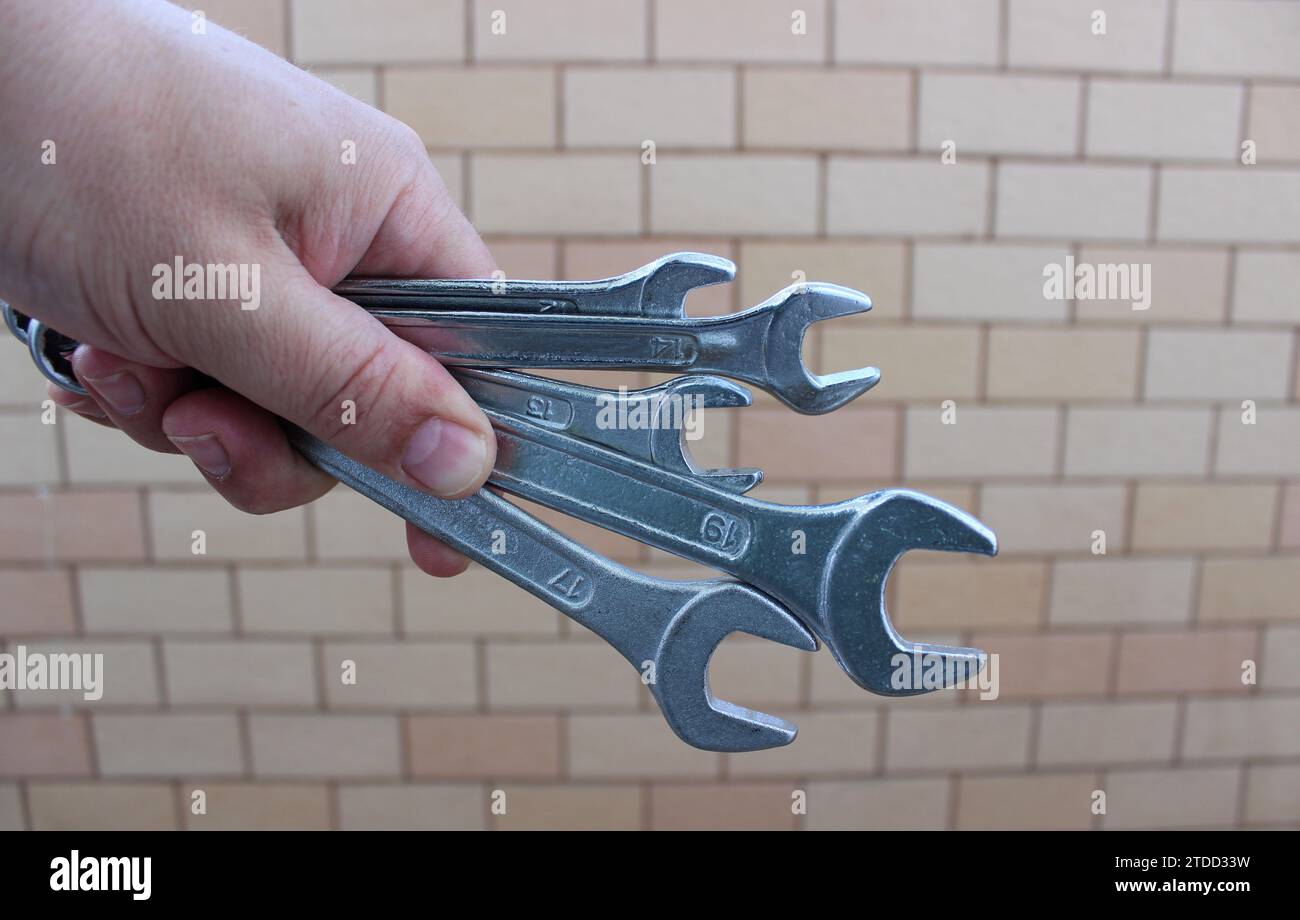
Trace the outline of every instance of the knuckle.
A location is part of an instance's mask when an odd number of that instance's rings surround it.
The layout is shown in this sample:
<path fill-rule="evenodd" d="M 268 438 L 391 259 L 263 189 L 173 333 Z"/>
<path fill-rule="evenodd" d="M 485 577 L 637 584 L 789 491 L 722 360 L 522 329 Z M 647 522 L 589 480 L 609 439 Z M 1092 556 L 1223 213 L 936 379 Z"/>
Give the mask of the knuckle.
<path fill-rule="evenodd" d="M 399 354 L 387 342 L 379 341 L 367 350 L 336 363 L 327 370 L 322 382 L 310 392 L 330 394 L 324 399 L 316 401 L 307 415 L 309 428 L 320 437 L 333 443 L 347 442 L 351 432 L 362 426 L 367 414 L 383 404 L 387 394 L 396 388 L 401 364 Z M 373 425 L 367 426 L 369 439 L 373 439 L 375 432 Z"/>

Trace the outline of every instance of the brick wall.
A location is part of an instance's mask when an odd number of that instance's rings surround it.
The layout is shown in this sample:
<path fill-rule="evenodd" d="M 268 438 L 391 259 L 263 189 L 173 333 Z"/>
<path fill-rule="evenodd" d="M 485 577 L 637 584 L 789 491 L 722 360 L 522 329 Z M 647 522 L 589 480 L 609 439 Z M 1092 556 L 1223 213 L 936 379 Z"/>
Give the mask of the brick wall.
<path fill-rule="evenodd" d="M 1000 534 L 998 559 L 908 558 L 892 583 L 894 620 L 909 637 L 979 645 L 1000 656 L 1000 699 L 953 692 L 889 702 L 857 690 L 830 659 L 741 638 L 726 643 L 713 667 L 717 692 L 790 715 L 802 728 L 794 746 L 740 757 L 702 753 L 675 741 L 623 660 L 541 604 L 480 569 L 446 583 L 416 573 L 396 520 L 341 488 L 308 508 L 256 519 L 227 508 L 182 458 L 149 454 L 112 432 L 71 418 L 38 424 L 42 387 L 18 345 L 0 346 L 0 637 L 6 646 L 103 652 L 109 681 L 102 702 L 7 691 L 0 707 L 0 828 L 127 827 L 1214 827 L 1300 825 L 1300 374 L 1300 3 L 1283 0 L 504 0 L 207 0 L 207 14 L 411 124 L 511 277 L 603 277 L 684 247 L 737 260 L 739 283 L 692 297 L 692 312 L 719 313 L 757 302 L 802 273 L 869 291 L 873 313 L 817 328 L 809 356 L 826 371 L 875 363 L 884 379 L 867 397 L 831 417 L 800 418 L 759 393 L 752 408 L 707 419 L 701 462 L 766 468 L 761 498 L 824 503 L 901 482 L 970 509 Z M 1044 299 L 1043 267 L 1065 261 L 1150 265 L 1150 302 Z M 548 514 L 581 539 L 641 569 L 672 576 L 693 571 L 671 557 Z M 342 660 L 357 661 L 359 684 L 340 684 Z M 207 530 L 207 555 L 189 552 L 193 528 Z M 207 815 L 190 814 L 193 789 L 207 792 Z M 492 791 L 505 790 L 507 814 L 490 813 Z M 806 792 L 807 814 L 792 814 L 792 790 Z M 506 34 L 492 34 L 493 11 L 506 11 Z M 1092 32 L 1097 7 L 1109 14 L 1104 36 Z M 1106 791 L 1106 815 L 1091 810 L 1094 790 Z M 942 424 L 943 401 L 956 404 L 957 424 Z"/>

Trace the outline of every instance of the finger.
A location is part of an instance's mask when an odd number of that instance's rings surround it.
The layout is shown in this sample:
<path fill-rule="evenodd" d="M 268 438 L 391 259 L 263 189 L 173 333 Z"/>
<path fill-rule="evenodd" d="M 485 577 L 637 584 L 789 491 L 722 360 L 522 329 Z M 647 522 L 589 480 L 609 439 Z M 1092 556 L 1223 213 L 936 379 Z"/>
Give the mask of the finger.
<path fill-rule="evenodd" d="M 173 445 L 192 460 L 211 485 L 234 506 L 249 513 L 266 514 L 305 504 L 325 494 L 335 484 L 333 479 L 306 461 L 289 443 L 274 416 L 237 394 L 220 387 L 192 391 L 174 400 L 162 416 L 161 429 Z"/>
<path fill-rule="evenodd" d="M 406 527 L 407 533 L 408 550 L 413 561 L 423 572 L 437 577 L 450 577 L 461 574 L 469 568 L 471 560 L 445 544 L 408 523 Z"/>
<path fill-rule="evenodd" d="M 89 391 L 104 415 L 126 434 L 145 447 L 162 453 L 178 453 L 177 449 L 165 436 L 161 427 L 162 414 L 177 397 L 193 388 L 195 381 L 194 372 L 188 368 L 160 369 L 140 364 L 106 351 L 83 344 L 72 355 L 71 362 L 78 379 Z"/>
<path fill-rule="evenodd" d="M 110 420 L 93 398 L 68 391 L 50 382 L 47 386 L 47 394 L 58 406 L 73 412 L 86 419 L 109 428 L 116 428 L 115 424 Z"/>

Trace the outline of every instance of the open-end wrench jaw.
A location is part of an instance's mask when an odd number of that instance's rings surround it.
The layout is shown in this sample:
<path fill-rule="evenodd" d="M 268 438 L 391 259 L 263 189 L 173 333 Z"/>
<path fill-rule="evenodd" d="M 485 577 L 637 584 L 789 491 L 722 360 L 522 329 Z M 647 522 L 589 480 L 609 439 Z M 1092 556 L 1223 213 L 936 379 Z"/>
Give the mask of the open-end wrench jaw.
<path fill-rule="evenodd" d="M 823 376 L 812 373 L 804 363 L 802 355 L 803 340 L 810 325 L 824 320 L 864 313 L 873 307 L 870 298 L 864 293 L 842 286 L 824 283 L 801 283 L 787 287 L 753 310 L 770 310 L 771 320 L 766 332 L 763 355 L 771 391 L 786 403 L 804 413 L 819 414 L 829 412 L 855 399 L 876 384 L 881 376 L 878 368 L 868 367 Z"/>
<path fill-rule="evenodd" d="M 817 639 L 794 617 L 764 595 L 744 584 L 720 582 L 685 605 L 663 632 L 655 657 L 656 678 L 650 687 L 669 725 L 685 742 L 707 750 L 731 752 L 753 751 L 790 744 L 796 737 L 797 727 L 784 719 L 715 698 L 710 688 L 708 677 L 710 660 L 718 645 L 731 633 L 741 632 L 809 652 L 818 649 Z"/>
<path fill-rule="evenodd" d="M 649 317 L 680 318 L 686 315 L 685 302 L 690 291 L 698 288 L 733 281 L 737 268 L 732 261 L 719 256 L 694 252 L 680 252 L 665 256 L 622 277 L 632 286 L 639 285 L 639 299 L 642 315 Z"/>
<path fill-rule="evenodd" d="M 858 684 L 873 693 L 890 696 L 914 695 L 940 688 L 934 685 L 918 686 L 908 678 L 918 661 L 932 668 L 942 665 L 943 687 L 973 678 L 986 664 L 986 654 L 978 649 L 913 643 L 902 638 L 894 629 L 886 605 L 886 580 L 900 556 L 912 549 L 997 555 L 997 537 L 974 517 L 942 501 L 908 490 L 889 490 L 862 497 L 863 510 L 843 529 L 830 553 L 836 563 L 826 568 L 820 588 L 821 634 L 845 672 Z"/>
<path fill-rule="evenodd" d="M 662 413 L 681 410 L 682 405 L 693 408 L 743 408 L 752 404 L 752 395 L 747 388 L 724 378 L 712 375 L 691 375 L 676 378 L 665 383 L 639 392 L 655 400 L 660 417 L 648 433 L 650 437 L 650 460 L 665 469 L 699 477 L 718 487 L 740 494 L 750 491 L 764 480 L 763 470 L 754 468 L 732 468 L 702 469 L 695 462 L 686 443 L 685 427 L 680 424 L 666 424 Z"/>

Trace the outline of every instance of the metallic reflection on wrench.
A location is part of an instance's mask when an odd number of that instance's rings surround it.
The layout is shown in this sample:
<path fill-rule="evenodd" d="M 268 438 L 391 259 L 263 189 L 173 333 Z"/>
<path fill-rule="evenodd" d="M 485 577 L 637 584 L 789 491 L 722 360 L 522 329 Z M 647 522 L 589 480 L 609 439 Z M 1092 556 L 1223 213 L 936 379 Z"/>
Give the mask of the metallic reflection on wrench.
<path fill-rule="evenodd" d="M 285 425 L 292 444 L 315 465 L 372 500 L 526 590 L 601 636 L 644 674 L 652 665 L 654 680 L 648 684 L 671 728 L 687 743 L 706 750 L 738 752 L 781 746 L 794 740 L 797 730 L 791 722 L 714 698 L 709 686 L 707 669 L 714 650 L 729 633 L 742 632 L 804 650 L 816 650 L 817 641 L 794 617 L 752 587 L 728 580 L 671 582 L 633 572 L 574 542 L 488 490 L 461 501 L 441 500 L 400 484 L 351 459 L 299 429 Z M 506 533 L 507 552 L 493 554 L 494 530 Z"/>
<path fill-rule="evenodd" d="M 499 449 L 491 484 L 531 500 L 735 576 L 780 600 L 826 643 L 850 678 L 869 691 L 889 696 L 914 695 L 938 688 L 895 679 L 912 672 L 917 659 L 928 668 L 942 661 L 944 685 L 971 678 L 985 665 L 982 651 L 908 642 L 894 630 L 885 603 L 886 580 L 896 561 L 910 548 L 996 555 L 997 537 L 975 518 L 939 500 L 909 490 L 885 490 L 835 504 L 811 506 L 784 506 L 730 493 L 697 479 L 659 468 L 497 410 L 485 409 L 497 431 Z"/>
<path fill-rule="evenodd" d="M 872 307 L 868 296 L 836 284 L 808 283 L 790 286 L 758 306 L 729 316 L 687 319 L 635 318 L 559 315 L 543 318 L 510 314 L 379 309 L 370 311 L 396 333 L 449 364 L 490 367 L 618 369 L 715 373 L 762 388 L 801 413 L 814 414 L 828 413 L 862 394 L 879 380 L 879 369 L 870 367 L 822 376 L 811 373 L 802 361 L 802 343 L 808 327 L 818 321 L 865 312 Z"/>
<path fill-rule="evenodd" d="M 453 368 L 453 375 L 480 406 L 512 414 L 680 473 L 704 479 L 718 487 L 740 493 L 747 492 L 763 481 L 762 469 L 699 469 L 695 464 L 685 443 L 684 413 L 697 409 L 748 407 L 753 399 L 744 387 L 718 377 L 703 375 L 680 377 L 654 387 L 622 392 L 596 388 L 509 371 Z"/>
<path fill-rule="evenodd" d="M 695 288 L 731 281 L 735 275 L 735 264 L 723 257 L 693 252 L 673 253 L 623 275 L 595 281 L 461 280 L 430 279 L 347 278 L 332 290 L 337 294 L 371 310 L 464 310 L 529 314 L 569 314 L 656 318 L 684 318 L 686 295 Z"/>

